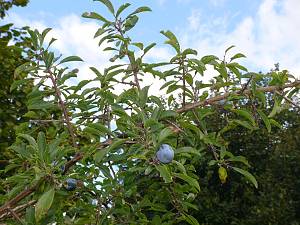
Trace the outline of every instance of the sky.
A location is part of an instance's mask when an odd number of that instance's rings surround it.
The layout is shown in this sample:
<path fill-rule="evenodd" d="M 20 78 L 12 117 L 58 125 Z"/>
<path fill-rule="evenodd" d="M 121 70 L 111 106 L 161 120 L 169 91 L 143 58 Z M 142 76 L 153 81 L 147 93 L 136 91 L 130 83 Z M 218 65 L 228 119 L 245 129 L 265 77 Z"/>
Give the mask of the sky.
<path fill-rule="evenodd" d="M 289 70 L 294 75 L 300 79 L 300 12 L 300 0 L 294 0 L 130 0 L 126 1 L 120 0 L 111 0 L 114 5 L 118 5 L 128 2 L 132 4 L 130 10 L 143 6 L 149 6 L 153 11 L 141 14 L 139 23 L 131 33 L 133 40 L 143 42 L 147 44 L 154 42 L 158 44 L 156 48 L 150 51 L 147 60 L 158 61 L 170 59 L 174 54 L 173 50 L 164 43 L 165 38 L 160 34 L 160 30 L 171 30 L 177 37 L 183 47 L 197 49 L 199 57 L 212 54 L 222 58 L 226 48 L 232 45 L 237 46 L 232 50 L 232 54 L 240 52 L 248 57 L 240 61 L 245 66 L 255 72 L 266 72 L 273 68 L 275 63 L 280 63 L 280 68 Z M 15 7 L 9 11 L 7 16 L 0 24 L 12 22 L 17 26 L 23 26 L 27 25 L 33 28 L 43 29 L 47 27 L 54 28 L 50 35 L 58 39 L 53 47 L 65 55 L 77 55 L 84 59 L 85 63 L 79 65 L 81 78 L 87 79 L 92 74 L 87 67 L 92 66 L 103 68 L 109 65 L 108 60 L 111 55 L 98 47 L 98 41 L 93 39 L 94 34 L 100 25 L 95 21 L 80 17 L 83 12 L 95 11 L 102 15 L 108 15 L 106 8 L 97 1 L 87 0 L 31 0 L 27 7 Z"/>

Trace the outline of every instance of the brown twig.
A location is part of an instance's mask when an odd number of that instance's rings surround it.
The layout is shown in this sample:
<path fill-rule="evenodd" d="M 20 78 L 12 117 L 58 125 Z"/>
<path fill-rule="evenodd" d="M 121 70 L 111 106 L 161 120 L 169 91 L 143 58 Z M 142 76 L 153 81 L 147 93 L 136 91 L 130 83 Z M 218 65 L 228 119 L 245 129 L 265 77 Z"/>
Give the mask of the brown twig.
<path fill-rule="evenodd" d="M 217 149 L 212 144 L 208 144 L 208 145 L 210 148 L 211 152 L 212 152 L 214 157 L 217 162 L 219 157 L 219 156 L 217 152 Z M 192 110 L 194 117 L 195 115 L 196 120 L 197 121 L 195 121 L 198 126 L 201 127 L 200 120 L 200 119 L 196 113 L 195 110 Z M 203 132 L 206 134 L 204 135 L 208 135 L 207 131 L 206 132 L 205 128 Z"/>
<path fill-rule="evenodd" d="M 246 84 L 244 84 L 242 88 L 239 92 L 240 95 L 244 93 L 244 92 L 248 87 L 253 77 L 253 75 L 252 73 Z"/>
<path fill-rule="evenodd" d="M 28 188 L 23 191 L 16 196 L 12 199 L 7 202 L 2 206 L 0 208 L 0 217 L 10 208 L 12 208 L 19 202 L 34 192 L 39 186 L 45 178 L 42 178 L 41 180 L 31 187 Z"/>
<path fill-rule="evenodd" d="M 73 147 L 77 147 L 75 135 L 75 133 L 72 126 L 70 118 L 68 114 L 68 111 L 66 107 L 65 103 L 62 98 L 62 94 L 60 90 L 57 85 L 56 80 L 54 76 L 54 75 L 51 70 L 47 70 L 48 76 L 52 82 L 53 87 L 55 91 L 57 97 L 59 101 L 59 106 L 60 104 L 61 109 L 63 112 L 63 116 L 65 121 L 70 135 L 72 140 Z"/>
<path fill-rule="evenodd" d="M 63 120 L 58 120 L 50 119 L 48 120 L 31 120 L 28 122 L 39 123 L 50 123 L 59 122 L 63 122 Z"/>
<path fill-rule="evenodd" d="M 285 96 L 281 93 L 278 91 L 276 91 L 274 92 L 282 97 L 288 102 L 297 108 L 300 109 L 300 106 L 298 105 L 290 99 L 289 98 Z"/>
<path fill-rule="evenodd" d="M 241 95 L 239 92 L 239 91 L 235 92 L 232 92 L 226 93 L 223 95 L 213 97 L 205 100 L 206 101 L 201 101 L 188 104 L 181 108 L 176 110 L 177 113 L 181 113 L 189 111 L 198 107 L 208 105 L 206 104 L 211 104 L 218 101 L 225 99 L 231 95 Z M 296 80 L 298 81 L 281 86 L 270 86 L 258 88 L 257 87 L 256 91 L 267 92 L 275 92 L 276 90 L 287 89 L 285 88 L 295 87 L 299 85 L 300 85 L 300 80 Z M 246 95 L 244 94 L 249 94 L 251 93 L 251 89 L 247 89 L 241 94 Z"/>
<path fill-rule="evenodd" d="M 13 209 L 10 210 L 12 210 L 16 213 L 18 213 L 27 208 L 27 207 L 32 205 L 36 203 L 38 201 L 34 200 L 32 200 L 24 204 L 18 206 Z M 0 216 L 0 220 L 4 219 L 5 217 L 10 216 L 10 211 L 9 211 L 5 213 Z"/>
<path fill-rule="evenodd" d="M 24 223 L 14 210 L 13 210 L 10 208 L 8 208 L 8 210 L 12 215 L 19 223 L 24 224 Z"/>
<path fill-rule="evenodd" d="M 182 58 L 181 61 L 181 63 L 180 63 L 182 67 L 183 73 L 182 72 L 183 87 L 183 98 L 182 107 L 185 107 L 186 101 L 186 79 L 185 81 L 186 77 L 186 72 L 184 62 L 184 58 Z"/>

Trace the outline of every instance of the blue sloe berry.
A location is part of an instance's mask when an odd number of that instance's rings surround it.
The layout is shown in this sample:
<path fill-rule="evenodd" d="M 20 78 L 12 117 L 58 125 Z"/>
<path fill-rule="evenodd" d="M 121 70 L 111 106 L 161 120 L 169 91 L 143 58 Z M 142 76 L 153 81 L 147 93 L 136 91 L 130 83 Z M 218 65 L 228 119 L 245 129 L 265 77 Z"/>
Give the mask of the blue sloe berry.
<path fill-rule="evenodd" d="M 174 156 L 174 151 L 170 145 L 166 144 L 162 144 L 156 154 L 157 159 L 162 163 L 169 163 L 173 160 Z"/>
<path fill-rule="evenodd" d="M 77 180 L 72 178 L 68 178 L 66 181 L 66 186 L 65 186 L 68 191 L 72 191 L 76 189 L 77 185 Z"/>

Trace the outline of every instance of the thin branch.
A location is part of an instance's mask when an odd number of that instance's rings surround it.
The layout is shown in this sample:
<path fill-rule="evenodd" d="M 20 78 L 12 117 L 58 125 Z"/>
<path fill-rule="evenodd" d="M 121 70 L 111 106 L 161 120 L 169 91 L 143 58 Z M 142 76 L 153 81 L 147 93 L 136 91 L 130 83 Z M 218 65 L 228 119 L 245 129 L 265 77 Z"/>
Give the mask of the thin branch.
<path fill-rule="evenodd" d="M 56 80 L 51 70 L 46 71 L 48 72 L 49 76 L 48 76 L 52 82 L 52 84 L 54 88 L 56 95 L 59 101 L 59 106 L 60 104 L 61 109 L 63 112 L 64 119 L 66 122 L 67 127 L 72 140 L 73 147 L 77 147 L 75 136 L 75 131 L 74 133 L 73 127 L 71 123 L 70 117 L 69 117 L 67 108 L 66 107 L 65 103 L 62 98 L 62 94 L 60 90 L 57 85 Z"/>
<path fill-rule="evenodd" d="M 12 215 L 19 223 L 24 224 L 24 223 L 14 210 L 13 210 L 10 208 L 8 208 L 8 210 Z"/>
<path fill-rule="evenodd" d="M 240 95 L 243 94 L 246 89 L 248 89 L 248 87 L 253 77 L 253 75 L 252 73 L 246 84 L 243 85 L 243 87 L 239 92 Z"/>
<path fill-rule="evenodd" d="M 243 95 L 250 94 L 252 90 L 247 88 L 242 94 L 238 93 L 241 91 L 225 93 L 224 95 L 217 96 L 204 100 L 206 101 L 201 101 L 188 104 L 181 108 L 176 110 L 177 113 L 183 113 L 194 109 L 198 107 L 207 105 L 227 98 L 231 95 Z M 300 80 L 296 80 L 298 81 L 281 86 L 270 86 L 258 88 L 257 87 L 256 91 L 267 92 L 275 92 L 276 90 L 280 90 L 292 87 L 296 87 L 296 86 L 300 85 Z"/>
<path fill-rule="evenodd" d="M 45 177 L 41 179 L 36 184 L 31 187 L 26 189 L 20 193 L 12 199 L 7 202 L 2 206 L 0 208 L 0 217 L 10 208 L 14 207 L 16 204 L 31 194 L 38 188 L 41 183 L 45 178 Z"/>
<path fill-rule="evenodd" d="M 281 93 L 278 91 L 276 91 L 274 92 L 282 97 L 288 102 L 297 108 L 300 109 L 300 106 L 298 105 L 290 99 L 289 98 L 285 96 Z"/>
<path fill-rule="evenodd" d="M 63 120 L 58 120 L 50 119 L 48 120 L 31 120 L 28 122 L 39 123 L 50 123 L 59 122 L 63 122 Z"/>
<path fill-rule="evenodd" d="M 184 62 L 184 58 L 182 58 L 181 65 L 183 68 L 182 67 L 183 72 L 182 76 L 183 84 L 183 98 L 182 107 L 185 107 L 186 101 L 186 79 L 185 81 L 186 77 L 186 72 Z"/>
<path fill-rule="evenodd" d="M 34 200 L 32 200 L 24 204 L 18 206 L 13 209 L 12 210 L 16 213 L 18 213 L 22 211 L 27 208 L 27 207 L 32 205 L 36 203 L 38 201 Z M 10 211 L 9 211 L 5 213 L 0 216 L 0 220 L 4 219 L 6 217 L 11 216 Z"/>
<path fill-rule="evenodd" d="M 210 150 L 211 150 L 216 161 L 218 161 L 219 156 L 217 152 L 217 149 L 212 144 L 208 144 L 209 148 L 210 146 Z M 195 115 L 196 121 L 195 121 L 199 127 L 201 127 L 200 120 L 200 119 L 196 113 L 195 110 L 192 110 L 194 117 Z M 208 135 L 207 131 L 204 129 L 203 132 L 206 134 L 204 135 Z"/>

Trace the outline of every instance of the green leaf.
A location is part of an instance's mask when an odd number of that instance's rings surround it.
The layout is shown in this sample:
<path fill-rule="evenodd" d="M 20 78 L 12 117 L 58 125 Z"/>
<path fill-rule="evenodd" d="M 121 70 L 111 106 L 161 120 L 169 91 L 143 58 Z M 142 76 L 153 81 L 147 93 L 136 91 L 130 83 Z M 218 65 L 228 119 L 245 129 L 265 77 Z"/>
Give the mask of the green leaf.
<path fill-rule="evenodd" d="M 136 15 L 132 15 L 134 16 L 128 17 L 128 19 L 126 19 L 126 21 L 124 25 L 125 27 L 125 31 L 129 31 L 131 29 L 135 26 L 139 19 Z"/>
<path fill-rule="evenodd" d="M 218 60 L 218 57 L 217 57 L 213 55 L 206 55 L 208 56 L 204 56 L 201 58 L 201 62 L 204 64 L 209 64 L 213 61 Z"/>
<path fill-rule="evenodd" d="M 185 220 L 186 221 L 190 224 L 193 225 L 200 225 L 196 218 L 195 219 L 192 215 L 184 214 L 183 216 Z"/>
<path fill-rule="evenodd" d="M 282 125 L 273 119 L 269 119 L 270 123 L 275 126 L 281 129 L 282 129 Z"/>
<path fill-rule="evenodd" d="M 186 170 L 183 164 L 175 160 L 173 160 L 173 163 L 175 163 L 180 171 L 181 172 L 184 174 L 186 174 Z"/>
<path fill-rule="evenodd" d="M 20 137 L 28 141 L 31 146 L 37 151 L 38 151 L 38 145 L 34 138 L 29 135 L 25 134 L 18 134 L 18 137 Z"/>
<path fill-rule="evenodd" d="M 109 23 L 109 21 L 99 14 L 94 12 L 90 12 L 90 13 L 88 12 L 86 12 L 82 14 L 82 17 L 87 18 L 96 19 L 101 21 L 105 23 Z"/>
<path fill-rule="evenodd" d="M 112 4 L 109 0 L 95 0 L 93 1 L 98 1 L 103 3 L 109 10 L 113 15 L 114 13 L 114 8 Z"/>
<path fill-rule="evenodd" d="M 185 49 L 182 53 L 182 55 L 186 56 L 187 55 L 192 54 L 193 55 L 197 55 L 197 51 L 193 49 L 189 48 L 187 49 Z"/>
<path fill-rule="evenodd" d="M 144 55 L 157 44 L 155 43 L 151 43 L 151 44 L 146 47 L 145 47 L 144 51 Z"/>
<path fill-rule="evenodd" d="M 94 123 L 92 124 L 88 124 L 86 128 L 85 127 L 84 131 L 92 134 L 95 135 L 104 136 L 102 135 L 110 134 L 111 132 L 105 125 L 98 123 Z"/>
<path fill-rule="evenodd" d="M 37 49 L 38 47 L 38 39 L 37 32 L 30 30 L 28 30 L 28 32 L 31 38 L 31 42 L 32 42 L 34 48 Z"/>
<path fill-rule="evenodd" d="M 238 53 L 236 54 L 230 58 L 230 61 L 233 61 L 234 59 L 241 58 L 246 58 L 246 56 L 245 55 L 241 53 Z"/>
<path fill-rule="evenodd" d="M 104 157 L 109 151 L 109 149 L 100 149 L 102 150 L 98 150 L 94 155 L 94 159 L 96 163 L 100 163 Z"/>
<path fill-rule="evenodd" d="M 140 107 L 143 107 L 141 108 L 145 107 L 146 104 L 148 99 L 148 91 L 150 87 L 151 86 L 146 86 L 140 90 L 139 95 Z"/>
<path fill-rule="evenodd" d="M 16 89 L 16 88 L 20 86 L 21 88 L 22 86 L 22 85 L 27 83 L 29 81 L 27 79 L 24 79 L 20 80 L 14 80 L 10 88 L 10 92 L 11 92 Z"/>
<path fill-rule="evenodd" d="M 106 32 L 106 30 L 102 28 L 99 28 L 95 34 L 94 37 L 95 38 L 99 37 L 101 35 Z"/>
<path fill-rule="evenodd" d="M 242 126 L 250 130 L 253 130 L 254 128 L 250 123 L 246 121 L 236 120 L 232 120 L 232 122 Z"/>
<path fill-rule="evenodd" d="M 78 61 L 83 61 L 80 57 L 76 56 L 70 56 L 68 57 L 67 57 L 62 60 L 61 60 L 59 64 L 66 63 L 64 62 Z"/>
<path fill-rule="evenodd" d="M 161 90 L 168 86 L 172 84 L 176 84 L 178 82 L 174 80 L 170 80 L 170 81 L 164 83 L 160 88 L 160 90 Z"/>
<path fill-rule="evenodd" d="M 109 151 L 114 151 L 112 150 L 119 149 L 126 141 L 126 139 L 115 139 L 109 147 Z"/>
<path fill-rule="evenodd" d="M 246 72 L 248 72 L 248 69 L 241 65 L 235 62 L 232 62 L 227 64 L 228 67 L 232 66 L 237 68 Z"/>
<path fill-rule="evenodd" d="M 173 131 L 169 128 L 164 128 L 160 133 L 158 139 L 158 144 L 160 144 L 164 142 L 169 136 L 173 135 Z"/>
<path fill-rule="evenodd" d="M 249 167 L 250 167 L 250 166 L 247 160 L 244 156 L 233 156 L 228 159 L 227 160 L 227 161 L 236 162 L 240 162 L 244 164 Z"/>
<path fill-rule="evenodd" d="M 127 8 L 131 5 L 130 3 L 126 3 L 122 5 L 121 5 L 117 11 L 116 13 L 116 17 L 117 17 Z"/>
<path fill-rule="evenodd" d="M 165 43 L 170 45 L 175 49 L 178 54 L 180 53 L 180 46 L 178 41 L 176 37 L 172 32 L 168 30 L 169 31 L 161 31 L 160 33 L 167 37 L 169 40 L 168 39 Z"/>
<path fill-rule="evenodd" d="M 173 173 L 174 176 L 179 178 L 183 180 L 189 184 L 189 185 L 194 187 L 195 188 L 199 191 L 200 191 L 200 187 L 198 181 L 195 179 L 185 174 L 177 173 Z"/>
<path fill-rule="evenodd" d="M 165 110 L 167 111 L 163 111 L 160 116 L 159 119 L 162 120 L 166 118 L 173 117 L 174 117 L 174 118 L 178 116 L 178 113 L 176 111 L 170 110 Z"/>
<path fill-rule="evenodd" d="M 248 180 L 252 182 L 253 185 L 257 188 L 258 188 L 258 184 L 255 178 L 252 174 L 247 171 L 236 167 L 232 167 L 232 169 L 233 169 L 239 173 L 245 176 Z"/>
<path fill-rule="evenodd" d="M 46 138 L 44 132 L 39 132 L 37 140 L 38 148 L 41 155 L 44 155 L 44 153 L 46 149 Z"/>
<path fill-rule="evenodd" d="M 189 153 L 194 154 L 200 156 L 201 156 L 200 152 L 194 148 L 190 147 L 182 147 L 175 150 L 176 155 L 177 154 L 184 153 Z"/>
<path fill-rule="evenodd" d="M 272 110 L 270 114 L 267 116 L 270 118 L 274 117 L 275 115 L 279 113 L 282 109 L 280 106 L 279 102 L 276 98 L 274 104 L 274 105 Z"/>
<path fill-rule="evenodd" d="M 225 54 L 227 54 L 227 52 L 231 49 L 235 47 L 235 45 L 232 45 L 225 50 Z"/>
<path fill-rule="evenodd" d="M 52 189 L 51 189 L 43 194 L 39 199 L 35 207 L 35 217 L 37 222 L 41 220 L 47 213 L 51 206 L 52 205 L 55 193 L 55 191 L 53 187 Z"/>
<path fill-rule="evenodd" d="M 251 122 L 254 127 L 256 123 L 255 124 L 255 120 L 254 118 L 249 111 L 240 109 L 235 109 L 232 111 L 238 114 Z"/>
<path fill-rule="evenodd" d="M 135 10 L 135 11 L 130 14 L 129 14 L 128 18 L 129 17 L 136 14 L 143 12 L 147 12 L 152 11 L 151 8 L 144 6 L 142 7 L 140 7 Z"/>
<path fill-rule="evenodd" d="M 165 183 L 169 183 L 172 182 L 172 177 L 170 172 L 168 166 L 164 165 L 155 165 L 156 169 L 159 171 L 160 175 L 160 177 L 162 177 L 164 179 Z"/>
<path fill-rule="evenodd" d="M 262 119 L 269 133 L 271 132 L 271 124 L 268 117 L 267 116 L 262 110 L 257 110 L 257 111 Z"/>
<path fill-rule="evenodd" d="M 137 47 L 141 50 L 143 50 L 144 46 L 143 47 L 143 43 L 139 42 L 134 42 L 136 43 L 130 43 L 133 45 Z"/>

